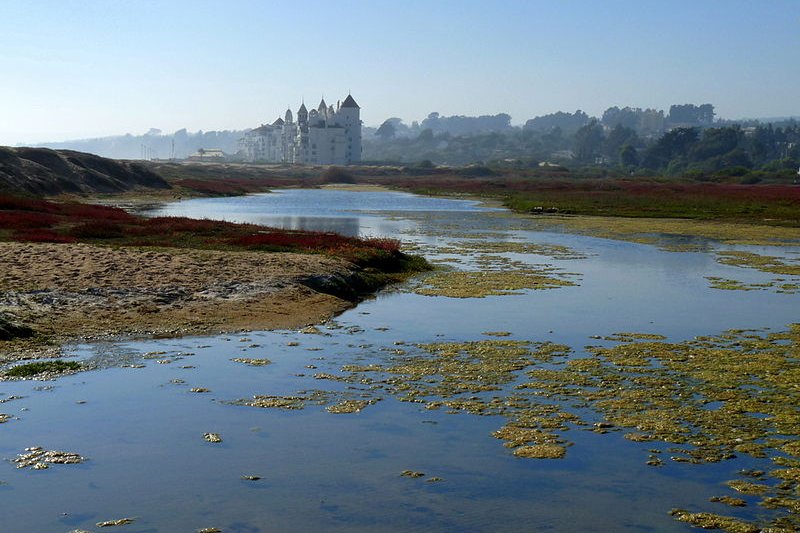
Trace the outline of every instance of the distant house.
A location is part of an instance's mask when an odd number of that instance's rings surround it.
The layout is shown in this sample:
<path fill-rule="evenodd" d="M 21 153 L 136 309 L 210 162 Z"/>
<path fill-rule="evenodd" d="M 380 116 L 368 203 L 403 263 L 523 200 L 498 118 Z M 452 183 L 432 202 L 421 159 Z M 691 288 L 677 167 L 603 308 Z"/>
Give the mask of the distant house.
<path fill-rule="evenodd" d="M 247 132 L 239 142 L 239 150 L 245 161 L 252 162 L 282 163 L 295 164 L 346 165 L 360 162 L 362 149 L 361 145 L 362 135 L 361 131 L 360 108 L 352 96 L 348 95 L 345 100 L 337 103 L 336 107 L 327 105 L 323 98 L 317 109 L 308 110 L 303 102 L 298 110 L 296 122 L 291 109 L 287 109 L 284 118 L 279 118 L 270 124 L 264 124 Z"/>
<path fill-rule="evenodd" d="M 206 149 L 200 148 L 197 152 L 187 157 L 187 160 L 192 161 L 215 162 L 221 162 L 226 160 L 226 154 L 220 149 Z"/>

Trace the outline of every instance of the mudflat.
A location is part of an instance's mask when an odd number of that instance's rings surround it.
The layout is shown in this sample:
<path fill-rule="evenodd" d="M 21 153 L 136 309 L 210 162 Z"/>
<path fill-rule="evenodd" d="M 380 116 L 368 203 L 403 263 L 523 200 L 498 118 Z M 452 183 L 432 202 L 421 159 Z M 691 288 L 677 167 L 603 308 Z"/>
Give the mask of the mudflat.
<path fill-rule="evenodd" d="M 33 340 L 0 341 L 0 362 L 40 356 L 52 356 L 59 343 L 70 339 L 125 335 L 173 335 L 215 333 L 247 329 L 291 328 L 323 320 L 352 306 L 352 302 L 312 290 L 303 283 L 317 276 L 348 276 L 358 268 L 343 260 L 315 254 L 276 253 L 182 249 L 115 247 L 75 244 L 0 242 L 0 311 L 32 327 L 40 337 Z M 48 339 L 49 348 L 42 345 L 42 339 Z"/>

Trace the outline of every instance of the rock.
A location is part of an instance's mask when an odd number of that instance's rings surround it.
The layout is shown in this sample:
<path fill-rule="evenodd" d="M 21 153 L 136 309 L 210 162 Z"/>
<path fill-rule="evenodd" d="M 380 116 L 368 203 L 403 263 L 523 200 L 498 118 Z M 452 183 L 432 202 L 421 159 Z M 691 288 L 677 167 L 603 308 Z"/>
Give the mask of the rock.
<path fill-rule="evenodd" d="M 11 340 L 19 338 L 28 338 L 33 337 L 35 333 L 33 329 L 19 322 L 7 314 L 0 313 L 0 340 Z"/>
<path fill-rule="evenodd" d="M 207 441 L 213 443 L 218 443 L 222 442 L 222 440 L 221 436 L 217 433 L 204 433 L 203 438 Z"/>

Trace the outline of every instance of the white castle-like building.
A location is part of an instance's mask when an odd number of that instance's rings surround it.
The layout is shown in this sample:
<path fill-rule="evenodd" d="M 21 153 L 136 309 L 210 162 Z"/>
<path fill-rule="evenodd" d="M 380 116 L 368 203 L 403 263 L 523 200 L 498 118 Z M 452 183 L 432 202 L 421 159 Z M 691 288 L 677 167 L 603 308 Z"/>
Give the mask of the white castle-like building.
<path fill-rule="evenodd" d="M 261 126 L 248 132 L 239 141 L 239 149 L 246 161 L 257 162 L 332 165 L 345 165 L 361 162 L 361 130 L 360 107 L 349 94 L 343 102 L 337 102 L 335 110 L 333 105 L 327 106 L 323 97 L 317 109 L 313 109 L 309 112 L 303 102 L 297 112 L 297 122 L 294 121 L 291 109 L 287 109 L 284 118 L 279 118 L 271 124 Z"/>

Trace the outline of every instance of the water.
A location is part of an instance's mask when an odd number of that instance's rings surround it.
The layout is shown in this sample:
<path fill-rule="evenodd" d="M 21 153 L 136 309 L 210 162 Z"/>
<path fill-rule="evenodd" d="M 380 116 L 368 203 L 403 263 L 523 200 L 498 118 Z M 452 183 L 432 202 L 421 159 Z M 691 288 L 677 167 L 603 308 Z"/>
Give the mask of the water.
<path fill-rule="evenodd" d="M 13 395 L 25 397 L 0 404 L 0 411 L 18 417 L 0 425 L 0 456 L 8 459 L 34 445 L 80 453 L 89 460 L 81 465 L 55 465 L 43 471 L 21 470 L 8 463 L 0 469 L 0 532 L 94 530 L 97 521 L 136 516 L 125 532 L 193 531 L 212 526 L 227 532 L 302 531 L 684 531 L 689 528 L 667 515 L 672 507 L 708 510 L 708 497 L 720 494 L 720 482 L 734 478 L 746 460 L 690 467 L 669 464 L 659 470 L 643 464 L 650 443 L 633 443 L 616 434 L 602 435 L 575 429 L 566 433 L 573 444 L 563 460 L 518 460 L 490 434 L 505 424 L 503 417 L 448 413 L 347 384 L 313 378 L 316 372 L 337 373 L 344 364 L 391 363 L 394 349 L 414 350 L 415 343 L 479 340 L 485 331 L 509 331 L 512 339 L 563 342 L 579 352 L 594 336 L 626 331 L 659 333 L 677 341 L 737 328 L 781 328 L 797 319 L 798 296 L 767 291 L 725 291 L 709 289 L 707 275 L 763 282 L 769 275 L 716 263 L 713 242 L 702 252 L 667 252 L 651 246 L 531 229 L 520 219 L 502 216 L 471 201 L 423 198 L 407 194 L 318 190 L 289 191 L 238 198 L 190 200 L 165 206 L 158 214 L 219 218 L 369 236 L 395 236 L 431 252 L 474 235 L 490 241 L 527 242 L 566 246 L 584 258 L 558 258 L 545 254 L 503 254 L 529 264 L 548 263 L 574 275 L 577 286 L 476 299 L 420 296 L 405 288 L 389 290 L 338 317 L 317 336 L 292 331 L 250 332 L 223 336 L 109 343 L 69 347 L 72 355 L 112 362 L 107 368 L 47 382 L 0 383 L 0 401 Z M 311 390 L 382 398 L 359 413 L 334 415 L 310 401 L 303 410 L 260 409 L 229 403 L 257 395 L 292 395 Z M 474 268 L 479 254 L 447 250 L 442 256 L 461 259 L 460 268 Z M 269 358 L 274 363 L 258 368 L 231 361 L 235 357 Z M 204 432 L 221 433 L 224 442 L 214 445 L 203 440 Z M 145 368 L 119 368 L 113 362 L 144 362 Z M 420 479 L 399 476 L 404 469 L 425 472 Z M 756 510 L 716 511 L 750 517 Z M 788 250 L 766 248 L 759 252 L 784 255 Z M 189 393 L 191 387 L 208 387 L 208 393 Z M 244 475 L 261 476 L 256 482 L 240 479 Z M 434 475 L 442 482 L 425 482 Z"/>

